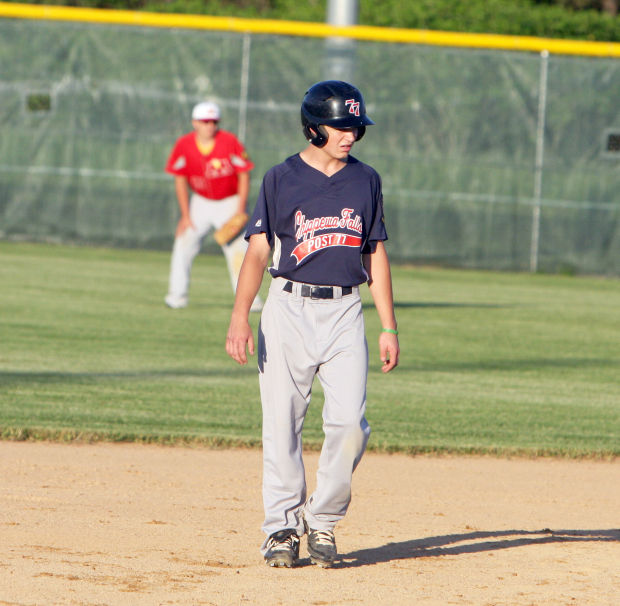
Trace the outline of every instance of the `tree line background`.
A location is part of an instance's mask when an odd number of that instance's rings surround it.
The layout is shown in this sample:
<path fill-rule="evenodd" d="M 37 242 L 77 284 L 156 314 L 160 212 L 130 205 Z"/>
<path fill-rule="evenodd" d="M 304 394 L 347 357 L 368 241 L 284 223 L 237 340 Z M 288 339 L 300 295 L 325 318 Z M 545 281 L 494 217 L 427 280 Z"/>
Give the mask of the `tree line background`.
<path fill-rule="evenodd" d="M 417 0 L 411 3 L 400 0 L 361 0 L 360 4 L 359 25 L 527 36 L 600 41 L 620 42 L 620 18 L 618 14 L 619 0 Z M 95 8 L 212 15 L 251 18 L 284 19 L 298 21 L 321 22 L 325 20 L 327 0 L 224 0 L 29 0 L 31 4 L 59 5 Z"/>

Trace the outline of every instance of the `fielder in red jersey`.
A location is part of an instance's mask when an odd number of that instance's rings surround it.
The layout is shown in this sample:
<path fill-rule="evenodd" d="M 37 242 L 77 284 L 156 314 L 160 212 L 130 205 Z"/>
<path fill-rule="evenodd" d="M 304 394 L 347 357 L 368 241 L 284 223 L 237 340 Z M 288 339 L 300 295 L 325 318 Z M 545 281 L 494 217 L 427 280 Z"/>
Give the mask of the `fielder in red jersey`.
<path fill-rule="evenodd" d="M 213 146 L 210 152 L 205 155 L 200 149 L 196 131 L 181 136 L 177 141 L 171 153 L 166 166 L 166 172 L 178 176 L 186 177 L 190 188 L 195 192 L 206 198 L 213 200 L 220 200 L 238 193 L 239 173 L 247 172 L 254 168 L 253 164 L 243 146 L 233 133 L 218 129 L 213 137 Z"/>
<path fill-rule="evenodd" d="M 202 245 L 204 238 L 209 231 L 218 229 L 236 214 L 245 213 L 249 191 L 250 173 L 254 166 L 243 145 L 234 134 L 219 128 L 220 110 L 214 102 L 202 102 L 194 107 L 192 113 L 193 131 L 182 136 L 177 140 L 168 159 L 165 170 L 174 176 L 176 194 L 180 212 L 180 218 L 176 229 L 170 269 L 169 288 L 165 301 L 168 306 L 174 309 L 186 307 L 189 299 L 189 288 L 192 264 Z M 226 259 L 232 287 L 235 292 L 241 264 L 248 244 L 242 236 L 221 247 Z M 262 302 L 258 296 L 253 303 L 253 311 L 262 309 Z"/>

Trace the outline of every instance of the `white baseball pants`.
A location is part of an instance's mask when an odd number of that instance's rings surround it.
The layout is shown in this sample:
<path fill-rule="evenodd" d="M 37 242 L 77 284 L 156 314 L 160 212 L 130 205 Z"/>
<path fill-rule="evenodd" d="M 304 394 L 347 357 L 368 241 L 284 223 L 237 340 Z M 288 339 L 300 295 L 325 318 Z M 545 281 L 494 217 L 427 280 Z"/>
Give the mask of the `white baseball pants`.
<path fill-rule="evenodd" d="M 258 337 L 259 380 L 263 413 L 263 496 L 265 515 L 263 529 L 267 537 L 278 530 L 294 528 L 300 536 L 304 533 L 303 517 L 312 529 L 323 530 L 331 529 L 346 514 L 351 498 L 352 474 L 364 453 L 370 433 L 370 428 L 365 417 L 368 352 L 359 289 L 354 287 L 352 294 L 341 297 L 339 287 L 335 287 L 334 299 L 312 299 L 300 296 L 300 283 L 293 283 L 293 293 L 283 292 L 284 278 L 273 278 L 262 314 Z M 305 472 L 302 456 L 302 429 L 316 374 L 324 390 L 323 422 L 324 440 L 319 460 L 316 489 L 307 500 Z"/>
<path fill-rule="evenodd" d="M 211 229 L 216 230 L 229 220 L 236 212 L 238 204 L 238 195 L 233 196 L 217 201 L 212 201 L 193 192 L 190 199 L 190 217 L 195 229 L 189 228 L 179 237 L 175 238 L 172 254 L 169 279 L 169 288 L 166 300 L 176 303 L 180 306 L 186 305 L 189 297 L 189 289 L 192 263 L 201 249 L 204 238 Z M 248 245 L 242 234 L 240 236 L 222 248 L 226 260 L 232 288 L 235 292 L 240 269 Z"/>

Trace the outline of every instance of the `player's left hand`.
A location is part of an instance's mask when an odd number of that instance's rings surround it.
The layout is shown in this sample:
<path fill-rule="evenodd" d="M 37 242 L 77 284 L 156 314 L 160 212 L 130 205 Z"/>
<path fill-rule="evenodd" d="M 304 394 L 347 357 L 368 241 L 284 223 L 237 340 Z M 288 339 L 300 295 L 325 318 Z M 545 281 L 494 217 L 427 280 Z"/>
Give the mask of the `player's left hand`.
<path fill-rule="evenodd" d="M 391 333 L 381 332 L 379 339 L 379 344 L 380 356 L 382 363 L 382 372 L 385 373 L 389 372 L 398 365 L 400 349 L 397 335 Z"/>

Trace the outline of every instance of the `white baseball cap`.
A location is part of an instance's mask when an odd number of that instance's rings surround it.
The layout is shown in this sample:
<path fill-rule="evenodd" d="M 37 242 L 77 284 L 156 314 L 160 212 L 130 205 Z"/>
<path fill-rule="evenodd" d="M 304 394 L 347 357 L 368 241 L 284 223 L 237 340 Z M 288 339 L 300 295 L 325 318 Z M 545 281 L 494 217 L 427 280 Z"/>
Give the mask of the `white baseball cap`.
<path fill-rule="evenodd" d="M 198 103 L 193 109 L 192 112 L 192 120 L 213 120 L 217 121 L 220 120 L 220 110 L 218 105 L 209 101 Z"/>

